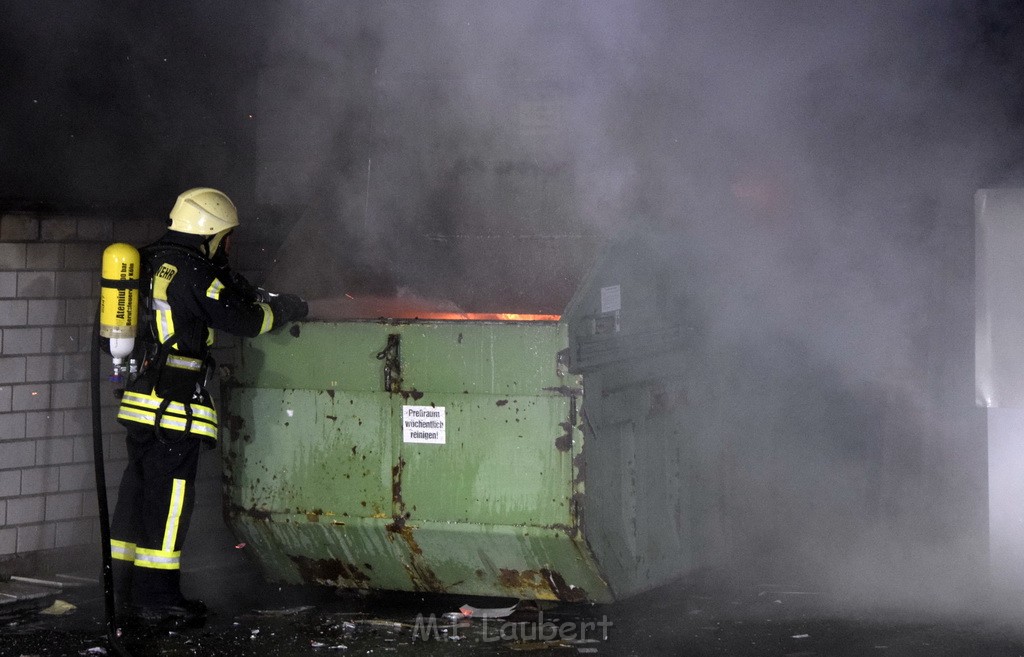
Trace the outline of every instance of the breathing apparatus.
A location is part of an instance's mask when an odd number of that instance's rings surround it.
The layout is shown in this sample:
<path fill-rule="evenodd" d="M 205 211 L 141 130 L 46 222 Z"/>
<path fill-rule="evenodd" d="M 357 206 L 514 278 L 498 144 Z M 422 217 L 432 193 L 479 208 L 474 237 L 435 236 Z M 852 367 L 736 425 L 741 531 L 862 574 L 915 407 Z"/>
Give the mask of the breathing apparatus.
<path fill-rule="evenodd" d="M 127 365 L 123 361 L 133 354 L 138 327 L 140 267 L 140 252 L 134 247 L 125 243 L 115 243 L 105 248 L 102 259 L 99 332 L 100 337 L 109 339 L 109 350 L 113 363 L 112 381 L 120 382 L 125 372 L 136 374 L 138 367 L 136 359 L 130 358 Z"/>

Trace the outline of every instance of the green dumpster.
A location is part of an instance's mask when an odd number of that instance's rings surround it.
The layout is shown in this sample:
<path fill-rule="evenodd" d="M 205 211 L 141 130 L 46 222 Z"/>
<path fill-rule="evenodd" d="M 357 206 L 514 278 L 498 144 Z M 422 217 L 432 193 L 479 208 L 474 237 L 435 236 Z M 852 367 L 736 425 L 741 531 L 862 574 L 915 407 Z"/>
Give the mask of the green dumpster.
<path fill-rule="evenodd" d="M 457 319 L 419 317 L 306 322 L 241 344 L 238 363 L 225 390 L 225 517 L 239 539 L 247 544 L 265 575 L 272 580 L 347 588 L 438 592 L 581 602 L 607 602 L 657 585 L 700 565 L 691 535 L 679 420 L 669 399 L 678 393 L 684 341 L 679 327 L 659 316 L 664 291 L 653 279 L 665 275 L 654 265 L 636 268 L 634 254 L 645 246 L 632 237 L 609 247 L 560 316 L 533 321 L 467 316 Z"/>

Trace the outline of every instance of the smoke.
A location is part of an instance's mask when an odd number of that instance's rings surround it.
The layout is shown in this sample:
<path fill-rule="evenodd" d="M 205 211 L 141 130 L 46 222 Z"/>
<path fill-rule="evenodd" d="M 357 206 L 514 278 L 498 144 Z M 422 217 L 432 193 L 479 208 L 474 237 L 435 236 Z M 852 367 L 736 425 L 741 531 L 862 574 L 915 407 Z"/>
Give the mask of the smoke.
<path fill-rule="evenodd" d="M 751 539 L 760 532 L 777 544 L 771 556 L 746 555 L 770 572 L 810 575 L 854 594 L 888 586 L 893 595 L 936 596 L 935 572 L 959 573 L 941 580 L 948 592 L 982 573 L 984 557 L 984 424 L 972 403 L 972 192 L 1000 180 L 1021 155 L 1020 80 L 1010 74 L 1019 58 L 1000 19 L 1011 7 L 992 3 L 922 2 L 478 2 L 289 3 L 268 45 L 260 87 L 262 201 L 306 208 L 281 252 L 270 283 L 314 296 L 413 289 L 417 294 L 451 299 L 470 310 L 560 310 L 600 241 L 628 227 L 673 236 L 663 255 L 685 273 L 687 308 L 700 310 L 708 380 L 722 395 L 708 439 L 727 434 L 765 436 L 764 452 L 731 455 L 723 448 L 711 460 L 735 468 L 733 529 Z M 774 459 L 783 508 L 759 515 L 749 502 L 765 491 L 755 475 L 765 454 Z M 311 258 L 322 277 L 310 279 Z"/>

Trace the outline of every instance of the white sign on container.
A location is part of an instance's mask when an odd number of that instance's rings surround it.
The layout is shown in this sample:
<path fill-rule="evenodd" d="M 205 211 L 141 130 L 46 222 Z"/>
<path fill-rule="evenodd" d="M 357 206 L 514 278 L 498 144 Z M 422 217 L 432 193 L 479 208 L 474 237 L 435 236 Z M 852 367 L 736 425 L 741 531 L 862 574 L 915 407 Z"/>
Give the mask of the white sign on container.
<path fill-rule="evenodd" d="M 403 435 L 403 442 L 408 443 L 439 444 L 446 444 L 446 434 L 445 407 L 425 406 L 415 406 L 403 405 L 402 409 Z"/>
<path fill-rule="evenodd" d="M 621 285 L 613 285 L 615 286 L 603 287 L 600 290 L 601 313 L 607 313 L 621 310 Z"/>

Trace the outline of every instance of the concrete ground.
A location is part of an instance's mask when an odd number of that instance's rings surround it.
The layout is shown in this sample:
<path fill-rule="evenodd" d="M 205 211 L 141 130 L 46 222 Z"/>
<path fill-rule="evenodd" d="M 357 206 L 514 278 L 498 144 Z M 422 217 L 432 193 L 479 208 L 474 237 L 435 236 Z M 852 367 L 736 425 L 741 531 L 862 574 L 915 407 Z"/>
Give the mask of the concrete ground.
<path fill-rule="evenodd" d="M 779 586 L 727 587 L 676 583 L 623 602 L 604 606 L 572 606 L 523 602 L 507 619 L 446 619 L 462 605 L 506 606 L 516 601 L 415 594 L 339 594 L 323 588 L 283 587 L 263 582 L 243 554 L 232 547 L 210 562 L 186 569 L 187 593 L 208 601 L 214 612 L 202 628 L 167 630 L 124 628 L 119 641 L 133 656 L 164 656 L 433 655 L 517 655 L 525 652 L 540 656 L 602 655 L 617 656 L 661 655 L 802 657 L 817 656 L 964 656 L 995 657 L 1024 655 L 1024 614 L 996 613 L 978 606 L 969 612 L 926 613 L 895 609 L 843 609 L 843 602 L 813 591 L 792 591 Z M 104 631 L 102 591 L 96 582 L 59 591 L 0 610 L 0 656 L 65 656 L 117 654 Z M 74 610 L 56 616 L 43 613 L 56 599 L 72 603 Z"/>

